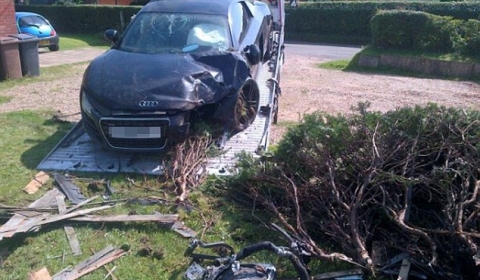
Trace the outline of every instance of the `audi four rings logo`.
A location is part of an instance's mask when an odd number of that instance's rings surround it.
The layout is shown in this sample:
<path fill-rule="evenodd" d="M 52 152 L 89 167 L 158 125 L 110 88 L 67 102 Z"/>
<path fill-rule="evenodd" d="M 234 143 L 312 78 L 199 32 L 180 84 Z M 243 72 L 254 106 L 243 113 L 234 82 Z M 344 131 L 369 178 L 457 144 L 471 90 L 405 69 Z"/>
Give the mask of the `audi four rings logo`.
<path fill-rule="evenodd" d="M 140 107 L 150 107 L 148 108 L 157 107 L 158 105 L 158 101 L 140 101 L 139 104 Z"/>

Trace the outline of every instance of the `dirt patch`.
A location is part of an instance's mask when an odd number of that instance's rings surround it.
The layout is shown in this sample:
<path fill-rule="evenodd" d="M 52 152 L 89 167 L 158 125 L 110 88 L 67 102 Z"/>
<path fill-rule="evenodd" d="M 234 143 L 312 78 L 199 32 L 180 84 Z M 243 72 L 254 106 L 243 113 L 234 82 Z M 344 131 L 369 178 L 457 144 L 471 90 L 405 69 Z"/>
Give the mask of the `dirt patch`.
<path fill-rule="evenodd" d="M 287 54 L 282 73 L 281 81 L 282 95 L 280 99 L 279 124 L 272 127 L 270 144 L 278 142 L 285 130 L 285 124 L 299 121 L 304 114 L 319 110 L 332 114 L 351 114 L 351 108 L 361 102 L 370 101 L 372 111 L 387 111 L 406 106 L 423 105 L 432 102 L 450 107 L 469 108 L 480 110 L 480 85 L 474 82 L 416 78 L 382 75 L 363 74 L 321 69 L 315 65 L 321 62 L 316 58 Z M 0 113 L 19 110 L 36 109 L 51 109 L 57 112 L 59 118 L 70 121 L 76 121 L 80 120 L 79 109 L 79 92 L 83 71 L 88 64 L 71 65 L 76 68 L 75 74 L 52 81 L 41 82 L 18 86 L 10 89 L 0 91 L 0 96 L 12 96 L 11 102 L 0 104 Z"/>

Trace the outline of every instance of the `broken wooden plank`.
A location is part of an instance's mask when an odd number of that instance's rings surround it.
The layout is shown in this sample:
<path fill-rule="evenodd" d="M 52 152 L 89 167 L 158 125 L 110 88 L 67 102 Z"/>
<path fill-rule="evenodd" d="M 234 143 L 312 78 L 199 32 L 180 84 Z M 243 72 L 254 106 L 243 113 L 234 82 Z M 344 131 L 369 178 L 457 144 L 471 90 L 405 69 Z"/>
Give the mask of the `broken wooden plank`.
<path fill-rule="evenodd" d="M 98 252 L 92 256 L 80 263 L 71 269 L 65 269 L 53 276 L 53 280 L 74 280 L 95 270 L 102 266 L 115 260 L 126 254 L 126 252 L 120 249 L 116 249 L 112 246 L 109 246 L 104 249 Z"/>
<path fill-rule="evenodd" d="M 114 207 L 110 205 L 104 205 L 106 206 L 102 206 L 88 209 L 79 210 L 69 213 L 65 214 L 51 215 L 47 218 L 42 221 L 37 225 L 42 225 L 57 222 L 63 220 L 67 220 L 75 217 L 87 215 L 88 214 L 97 211 L 105 210 L 106 209 Z"/>
<path fill-rule="evenodd" d="M 47 211 L 47 212 L 50 211 L 51 212 L 56 210 L 56 209 L 48 207 L 46 208 L 41 208 L 37 207 L 37 208 L 24 207 L 7 205 L 0 203 L 0 210 L 5 210 L 8 212 L 27 211 L 31 211 L 31 210 L 44 212 Z"/>
<path fill-rule="evenodd" d="M 46 267 L 44 267 L 37 271 L 31 272 L 28 275 L 28 280 L 50 280 L 52 279 Z"/>
<path fill-rule="evenodd" d="M 184 225 L 183 222 L 179 221 L 177 221 L 172 225 L 171 229 L 179 234 L 183 237 L 188 238 L 192 238 L 196 236 L 197 234 L 196 232 L 189 228 Z"/>
<path fill-rule="evenodd" d="M 45 193 L 44 195 L 29 205 L 28 204 L 28 208 L 55 208 L 55 210 L 57 206 L 56 203 L 56 196 L 62 192 L 57 188 L 53 188 Z"/>
<path fill-rule="evenodd" d="M 50 176 L 46 173 L 42 171 L 39 171 L 35 176 L 24 188 L 23 190 L 29 194 L 33 194 L 37 192 L 41 186 L 42 186 L 49 180 Z"/>
<path fill-rule="evenodd" d="M 34 231 L 37 229 L 36 225 L 51 214 L 45 213 L 39 213 L 41 214 L 35 217 L 31 217 L 27 218 L 19 214 L 15 214 L 9 221 L 0 228 L 0 240 L 11 237 L 15 234 L 19 232 L 26 232 L 31 230 Z"/>
<path fill-rule="evenodd" d="M 407 257 L 402 260 L 402 262 L 401 267 L 399 273 L 398 280 L 408 280 L 409 275 L 411 266 L 411 263 L 408 257 Z"/>
<path fill-rule="evenodd" d="M 64 230 L 66 234 L 68 240 L 73 253 L 76 256 L 81 255 L 82 253 L 77 236 L 72 226 L 64 225 Z M 66 212 L 67 208 L 64 200 L 65 196 L 63 194 L 57 196 L 57 202 L 59 210 L 59 213 L 62 214 Z"/>
<path fill-rule="evenodd" d="M 69 213 L 75 210 L 80 208 L 81 207 L 98 198 L 100 196 L 94 196 L 94 197 L 87 199 L 70 208 L 66 209 L 65 213 Z"/>
<path fill-rule="evenodd" d="M 156 222 L 164 224 L 171 224 L 177 221 L 179 215 L 175 214 L 153 214 L 151 215 L 117 215 L 111 216 L 91 215 L 87 215 L 80 217 L 76 217 L 69 219 L 73 221 L 90 222 Z"/>
<path fill-rule="evenodd" d="M 350 270 L 339 271 L 333 272 L 329 272 L 320 274 L 313 276 L 313 280 L 331 280 L 336 279 L 342 277 L 354 276 L 358 276 L 361 277 L 357 279 L 362 279 L 362 277 L 363 273 L 361 269 L 352 269 Z M 350 278 L 353 279 L 355 278 Z"/>
<path fill-rule="evenodd" d="M 56 182 L 62 191 L 66 196 L 73 204 L 77 204 L 80 203 L 86 199 L 81 192 L 79 187 L 74 184 L 64 176 L 58 173 L 54 173 L 54 178 Z"/>
<path fill-rule="evenodd" d="M 72 213 L 52 215 L 43 213 L 43 214 L 35 218 L 31 218 L 19 227 L 12 226 L 8 227 L 2 226 L 0 229 L 0 233 L 8 232 L 12 230 L 16 232 L 26 232 L 39 227 L 39 226 L 64 220 L 79 216 L 85 215 L 89 213 L 106 209 L 110 208 L 113 206 L 108 205 L 104 206 L 82 210 L 78 210 Z"/>
<path fill-rule="evenodd" d="M 106 265 L 104 266 L 105 270 L 109 273 L 103 278 L 106 279 L 110 276 L 112 279 L 117 280 L 117 278 L 113 275 L 113 271 L 116 269 L 116 265 L 111 271 Z M 94 255 L 96 252 L 92 249 L 94 248 L 90 248 L 90 249 Z"/>
<path fill-rule="evenodd" d="M 10 237 L 17 233 L 17 228 L 28 228 L 24 231 L 27 231 L 34 228 L 35 224 L 39 221 L 51 214 L 45 213 L 40 213 L 36 214 L 32 209 L 33 213 L 30 211 L 24 212 L 20 212 L 13 215 L 5 224 L 0 227 L 0 241 L 5 237 Z M 54 200 L 57 195 L 62 193 L 56 188 L 51 190 L 46 193 L 40 198 L 33 202 L 28 207 L 33 209 L 36 208 L 41 208 L 50 207 L 52 204 L 52 200 Z"/>

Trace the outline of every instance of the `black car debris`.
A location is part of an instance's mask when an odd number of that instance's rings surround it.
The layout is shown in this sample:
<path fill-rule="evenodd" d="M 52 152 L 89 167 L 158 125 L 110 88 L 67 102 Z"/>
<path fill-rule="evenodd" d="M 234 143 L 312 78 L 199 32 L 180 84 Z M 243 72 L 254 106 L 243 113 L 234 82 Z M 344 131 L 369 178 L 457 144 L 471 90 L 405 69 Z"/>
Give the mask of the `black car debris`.
<path fill-rule="evenodd" d="M 270 58 L 270 36 L 273 23 L 269 7 L 261 1 L 239 0 L 161 0 L 150 2 L 137 13 L 122 34 L 113 29 L 105 30 L 105 36 L 112 41 L 112 48 L 92 61 L 85 72 L 81 86 L 80 99 L 83 126 L 90 137 L 109 149 L 139 152 L 163 151 L 172 143 L 183 140 L 190 132 L 192 123 L 197 120 L 212 120 L 220 124 L 225 131 L 236 132 L 246 129 L 254 120 L 259 108 L 259 88 L 255 80 L 257 67 Z"/>

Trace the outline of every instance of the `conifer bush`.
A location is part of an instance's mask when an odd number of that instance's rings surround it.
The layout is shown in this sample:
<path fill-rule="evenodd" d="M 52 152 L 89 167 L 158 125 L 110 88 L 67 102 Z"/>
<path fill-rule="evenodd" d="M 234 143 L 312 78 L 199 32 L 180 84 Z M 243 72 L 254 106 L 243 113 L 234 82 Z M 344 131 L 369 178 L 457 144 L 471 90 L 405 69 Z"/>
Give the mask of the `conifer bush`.
<path fill-rule="evenodd" d="M 401 253 L 407 253 L 414 266 L 433 279 L 453 279 L 459 272 L 464 279 L 478 279 L 480 271 L 477 256 L 480 244 L 480 139 L 480 112 L 442 107 L 432 104 L 425 107 L 403 108 L 384 113 L 368 111 L 368 104 L 360 104 L 352 117 L 326 115 L 320 112 L 305 116 L 302 122 L 289 130 L 271 156 L 259 161 L 244 155 L 241 166 L 242 172 L 229 183 L 231 193 L 237 197 L 247 198 L 271 214 L 273 220 L 294 231 L 311 247 L 315 257 L 328 260 L 344 260 L 359 264 L 372 273 L 378 273 L 381 266 L 385 264 L 385 256 L 392 257 Z"/>

